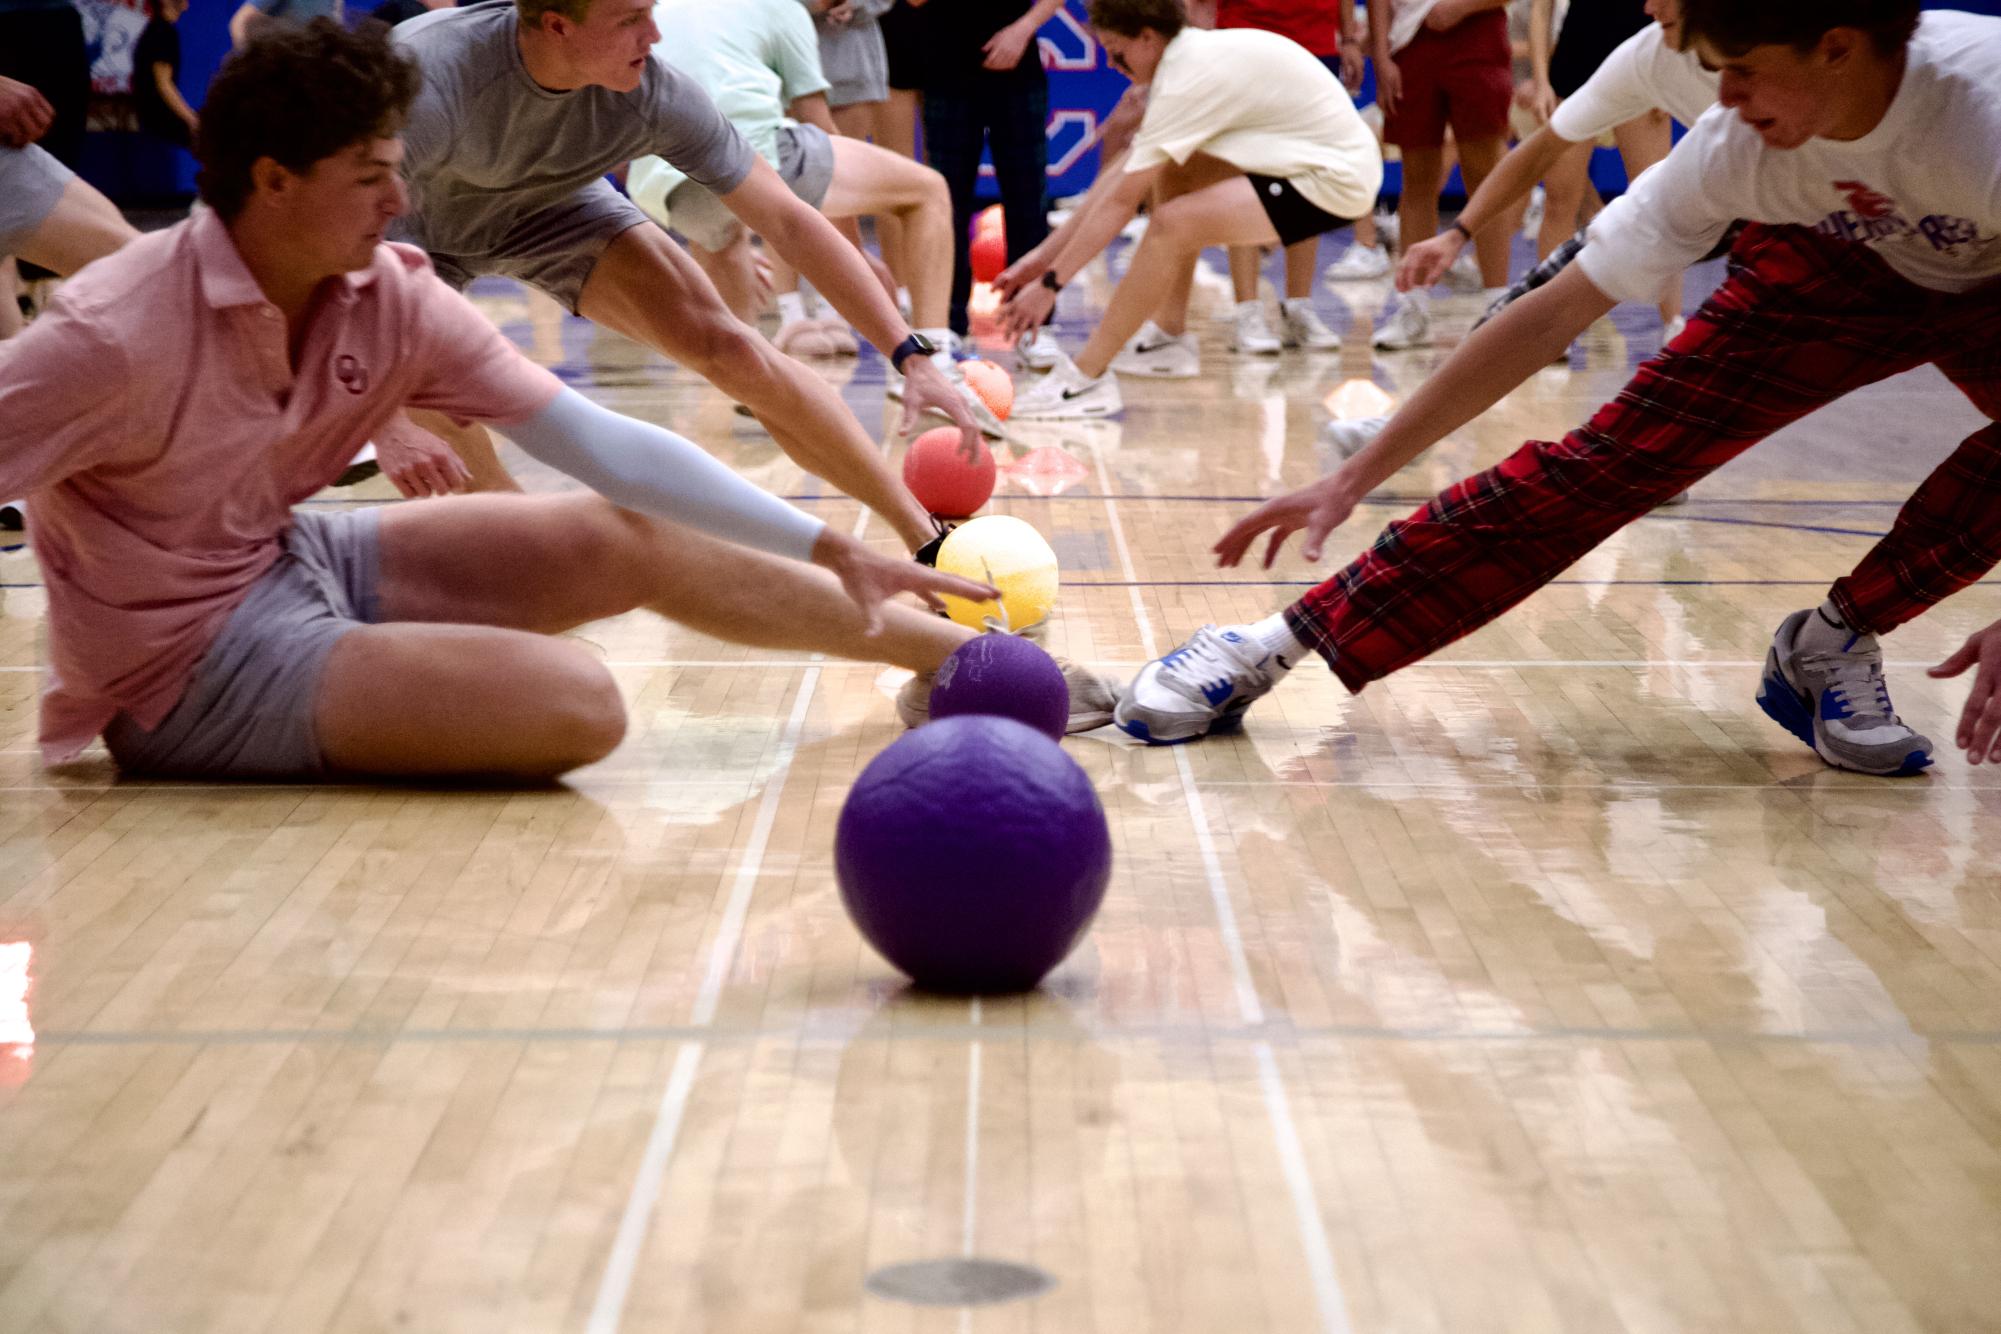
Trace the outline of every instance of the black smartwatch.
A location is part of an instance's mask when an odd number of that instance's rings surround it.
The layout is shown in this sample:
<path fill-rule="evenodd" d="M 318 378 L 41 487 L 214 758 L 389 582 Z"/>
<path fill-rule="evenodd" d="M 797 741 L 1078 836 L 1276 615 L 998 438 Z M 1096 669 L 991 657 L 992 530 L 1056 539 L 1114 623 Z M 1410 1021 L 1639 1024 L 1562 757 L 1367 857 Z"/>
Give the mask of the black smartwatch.
<path fill-rule="evenodd" d="M 930 356 L 938 350 L 935 344 L 921 334 L 913 332 L 891 352 L 890 359 L 895 370 L 901 374 L 903 363 L 913 355 Z"/>
<path fill-rule="evenodd" d="M 1043 271 L 1040 278 L 1040 284 L 1053 293 L 1060 293 L 1064 284 L 1057 279 L 1052 268 Z"/>

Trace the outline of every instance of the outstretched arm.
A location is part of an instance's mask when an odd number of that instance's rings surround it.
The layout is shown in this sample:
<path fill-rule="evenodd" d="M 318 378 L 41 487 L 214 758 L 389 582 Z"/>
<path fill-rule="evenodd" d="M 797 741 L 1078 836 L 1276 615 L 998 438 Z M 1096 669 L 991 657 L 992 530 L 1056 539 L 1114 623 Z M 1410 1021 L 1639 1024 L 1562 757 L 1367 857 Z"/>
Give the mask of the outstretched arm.
<path fill-rule="evenodd" d="M 899 592 L 914 592 L 936 609 L 942 609 L 941 592 L 982 600 L 995 595 L 992 589 L 903 560 L 885 557 L 744 479 L 689 440 L 661 428 L 611 412 L 565 387 L 544 409 L 527 420 L 502 427 L 525 452 L 576 479 L 623 507 L 686 525 L 745 546 L 821 565 L 836 573 L 868 619 L 871 633 L 880 625 L 880 602 Z"/>
<path fill-rule="evenodd" d="M 1378 438 L 1325 478 L 1261 506 L 1227 532 L 1215 546 L 1220 566 L 1236 566 L 1261 534 L 1271 533 L 1262 563 L 1268 568 L 1291 532 L 1305 530 L 1303 555 L 1318 561 L 1327 535 L 1346 519 L 1361 499 L 1447 434 L 1479 415 L 1544 365 L 1615 304 L 1575 264 L 1544 286 L 1516 301 L 1467 337 L 1444 364 L 1414 392 Z"/>
<path fill-rule="evenodd" d="M 758 158 L 740 186 L 721 197 L 732 213 L 805 277 L 860 334 L 888 357 L 909 334 L 909 328 L 860 255 L 818 211 L 797 198 L 768 164 Z M 979 447 L 979 430 L 962 396 L 928 358 L 912 355 L 901 367 L 906 379 L 904 429 L 909 429 L 923 410 L 936 408 L 960 428 L 968 455 Z"/>

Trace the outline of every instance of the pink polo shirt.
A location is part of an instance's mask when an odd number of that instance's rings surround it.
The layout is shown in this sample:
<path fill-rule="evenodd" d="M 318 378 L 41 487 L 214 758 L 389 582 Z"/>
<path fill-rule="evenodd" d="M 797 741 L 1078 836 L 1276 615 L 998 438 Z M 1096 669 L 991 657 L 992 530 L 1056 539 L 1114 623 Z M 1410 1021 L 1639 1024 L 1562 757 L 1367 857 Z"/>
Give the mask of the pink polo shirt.
<path fill-rule="evenodd" d="M 49 593 L 49 685 L 42 701 L 41 744 L 48 763 L 73 758 L 122 710 L 151 729 L 173 708 L 228 616 L 278 557 L 292 507 L 336 478 L 364 442 L 406 403 L 468 419 L 518 423 L 544 409 L 561 388 L 552 374 L 528 361 L 469 304 L 437 279 L 421 251 L 385 243 L 368 269 L 327 282 L 306 326 L 295 372 L 288 354 L 286 321 L 253 280 L 220 218 L 204 208 L 179 226 L 140 238 L 67 282 L 48 311 L 18 338 L 0 345 L 0 495 L 27 495 L 35 550 Z"/>

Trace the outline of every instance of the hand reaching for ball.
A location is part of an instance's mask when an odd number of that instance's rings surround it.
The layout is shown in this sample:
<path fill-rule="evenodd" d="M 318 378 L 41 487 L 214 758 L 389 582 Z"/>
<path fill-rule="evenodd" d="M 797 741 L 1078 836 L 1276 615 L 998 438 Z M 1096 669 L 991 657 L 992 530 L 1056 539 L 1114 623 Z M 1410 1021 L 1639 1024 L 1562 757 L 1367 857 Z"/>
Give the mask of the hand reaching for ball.
<path fill-rule="evenodd" d="M 947 594 L 982 602 L 1000 597 L 1000 590 L 990 585 L 942 572 L 904 558 L 892 558 L 873 551 L 855 539 L 830 527 L 824 529 L 812 552 L 812 561 L 833 573 L 863 616 L 865 636 L 873 637 L 883 630 L 883 602 L 903 592 L 916 594 L 932 611 L 943 612 L 948 608 L 942 595 Z"/>

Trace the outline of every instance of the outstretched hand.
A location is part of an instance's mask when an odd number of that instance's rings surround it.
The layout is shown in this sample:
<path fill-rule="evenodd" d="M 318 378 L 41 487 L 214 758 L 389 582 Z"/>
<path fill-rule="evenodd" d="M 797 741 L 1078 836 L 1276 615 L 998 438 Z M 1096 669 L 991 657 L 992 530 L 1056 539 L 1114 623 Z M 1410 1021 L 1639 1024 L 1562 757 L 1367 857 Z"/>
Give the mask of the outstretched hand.
<path fill-rule="evenodd" d="M 1395 271 L 1395 283 L 1398 290 L 1404 292 L 1429 287 L 1442 279 L 1463 248 L 1465 243 L 1458 230 L 1447 231 L 1407 247 Z"/>
<path fill-rule="evenodd" d="M 993 287 L 1005 298 L 1014 296 L 1018 292 L 1039 282 L 1042 274 L 1050 268 L 1054 261 L 1052 256 L 1045 253 L 1046 246 L 1039 245 L 1006 267 L 993 283 Z"/>
<path fill-rule="evenodd" d="M 1942 663 L 1928 670 L 1928 676 L 1941 679 L 1959 676 L 1972 666 L 1978 668 L 1969 697 L 1960 717 L 1955 738 L 1956 744 L 1966 751 L 1969 764 L 2001 763 L 2001 620 L 1971 635 L 1963 646 Z"/>
<path fill-rule="evenodd" d="M 965 399 L 958 389 L 936 366 L 928 356 L 913 355 L 905 359 L 904 410 L 899 429 L 901 434 L 908 435 L 914 432 L 923 413 L 934 408 L 961 430 L 961 453 L 968 463 L 977 462 L 981 447 L 981 432 Z"/>
<path fill-rule="evenodd" d="M 1012 340 L 1031 335 L 1046 323 L 1055 306 L 1056 294 L 1047 287 L 1039 284 L 1023 289 L 1008 299 L 998 312 L 998 322 L 1002 332 Z"/>
<path fill-rule="evenodd" d="M 937 570 L 904 557 L 880 555 L 853 538 L 829 528 L 824 531 L 814 551 L 814 561 L 834 573 L 864 618 L 866 636 L 874 636 L 883 629 L 882 603 L 903 592 L 914 593 L 933 611 L 943 612 L 946 608 L 942 595 L 950 594 L 981 603 L 1000 597 L 999 589 Z"/>
<path fill-rule="evenodd" d="M 23 147 L 41 138 L 53 123 L 53 109 L 42 93 L 31 85 L 0 76 L 0 145 L 15 148 Z"/>
<path fill-rule="evenodd" d="M 1327 536 L 1351 515 L 1357 501 L 1336 484 L 1336 474 L 1264 503 L 1236 524 L 1213 546 L 1220 567 L 1235 568 L 1260 536 L 1270 532 L 1262 563 L 1269 570 L 1289 535 L 1304 529 L 1303 555 L 1310 561 L 1320 560 Z"/>

